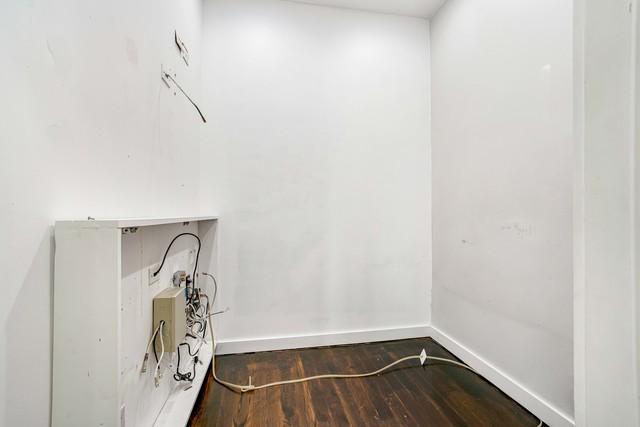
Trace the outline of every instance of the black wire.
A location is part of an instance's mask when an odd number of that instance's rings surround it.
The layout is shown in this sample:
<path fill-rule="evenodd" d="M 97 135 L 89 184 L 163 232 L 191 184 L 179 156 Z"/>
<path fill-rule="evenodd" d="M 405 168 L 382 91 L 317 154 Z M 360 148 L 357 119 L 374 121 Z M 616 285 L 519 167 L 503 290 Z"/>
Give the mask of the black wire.
<path fill-rule="evenodd" d="M 199 349 L 194 353 L 191 352 L 191 347 L 189 343 L 184 342 L 184 343 L 179 344 L 179 346 L 177 347 L 186 346 L 188 350 L 188 354 L 192 357 L 194 357 L 199 354 Z"/>
<path fill-rule="evenodd" d="M 175 241 L 180 237 L 185 236 L 191 236 L 197 239 L 198 247 L 196 257 L 195 264 L 192 277 L 192 288 L 195 289 L 196 281 L 196 274 L 198 266 L 199 258 L 201 247 L 201 241 L 199 237 L 192 233 L 186 232 L 176 235 L 172 240 L 168 246 L 165 252 L 161 263 L 159 267 L 153 274 L 154 278 L 161 271 L 165 263 L 168 254 L 170 249 Z M 190 298 L 189 294 L 187 298 Z"/>
<path fill-rule="evenodd" d="M 153 351 L 156 362 L 157 364 L 158 362 L 158 358 L 156 350 L 156 337 L 154 337 L 153 340 Z"/>
<path fill-rule="evenodd" d="M 206 334 L 206 329 L 207 325 L 206 321 L 202 320 L 198 319 L 200 320 L 194 320 L 193 324 L 191 327 L 191 332 L 195 333 L 195 335 L 191 333 L 186 333 L 186 336 L 189 337 L 196 339 L 203 339 L 204 341 Z M 198 331 L 193 332 L 193 326 L 197 324 L 198 326 Z M 202 332 L 202 336 L 198 335 Z"/>
<path fill-rule="evenodd" d="M 206 331 L 207 323 L 206 321 L 198 320 L 193 323 L 197 323 L 199 326 L 199 331 L 196 333 L 202 333 L 202 336 L 197 337 L 203 339 L 204 339 L 206 335 Z"/>
<path fill-rule="evenodd" d="M 194 324 L 198 324 L 199 326 L 198 333 L 203 331 L 204 327 L 205 324 L 203 320 L 199 319 L 200 320 L 194 320 Z"/>
<path fill-rule="evenodd" d="M 195 366 L 198 361 L 198 356 L 199 350 L 192 354 L 190 344 L 186 343 L 179 344 L 177 349 L 178 357 L 178 362 L 176 368 L 176 372 L 173 376 L 175 381 L 188 381 L 192 382 L 195 378 L 196 374 L 196 366 Z M 180 348 L 183 346 L 187 346 L 188 354 L 192 357 L 194 357 L 193 366 L 193 372 L 181 373 L 180 370 L 181 357 Z"/>
<path fill-rule="evenodd" d="M 156 360 L 156 364 L 158 362 L 158 358 L 156 350 L 156 339 L 158 334 L 156 334 L 153 338 L 153 344 L 152 342 L 153 348 L 154 356 Z M 160 324 L 164 325 L 166 321 L 162 320 L 161 319 Z M 160 332 L 160 330 L 157 331 Z"/>

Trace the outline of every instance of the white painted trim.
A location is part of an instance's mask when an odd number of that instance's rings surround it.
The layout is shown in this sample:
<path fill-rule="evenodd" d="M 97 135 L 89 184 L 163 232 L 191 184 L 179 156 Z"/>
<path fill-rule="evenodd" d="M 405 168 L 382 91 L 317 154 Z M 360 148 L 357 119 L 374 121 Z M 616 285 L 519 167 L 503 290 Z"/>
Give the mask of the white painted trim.
<path fill-rule="evenodd" d="M 574 139 L 574 169 L 573 192 L 573 342 L 573 368 L 574 420 L 577 425 L 586 426 L 586 287 L 585 205 L 585 166 L 584 162 L 585 152 L 584 139 L 585 123 L 585 26 L 586 0 L 574 0 L 573 37 L 573 127 Z"/>
<path fill-rule="evenodd" d="M 278 350 L 324 346 L 362 343 L 415 338 L 428 337 L 430 332 L 429 325 L 419 325 L 381 329 L 348 331 L 319 334 L 296 335 L 226 340 L 221 340 L 216 343 L 216 355 Z"/>
<path fill-rule="evenodd" d="M 221 340 L 216 343 L 216 355 L 315 347 L 321 346 L 351 344 L 426 337 L 431 337 L 448 350 L 472 367 L 501 390 L 552 427 L 575 427 L 575 422 L 568 416 L 487 361 L 436 327 L 424 324 L 420 325 L 392 328 L 335 332 L 320 334 L 294 335 L 226 340 Z"/>
<path fill-rule="evenodd" d="M 467 364 L 472 367 L 501 390 L 531 412 L 542 419 L 547 424 L 553 427 L 571 427 L 575 426 L 574 421 L 568 416 L 537 395 L 465 346 L 434 326 L 431 326 L 429 335 L 449 351 L 461 359 Z"/>
<path fill-rule="evenodd" d="M 123 228 L 142 227 L 163 225 L 196 222 L 218 220 L 219 216 L 210 216 L 179 217 L 171 218 L 125 218 L 105 219 L 83 220 L 62 220 L 56 221 L 56 227 L 61 228 L 71 228 L 75 229 L 82 228 Z"/>

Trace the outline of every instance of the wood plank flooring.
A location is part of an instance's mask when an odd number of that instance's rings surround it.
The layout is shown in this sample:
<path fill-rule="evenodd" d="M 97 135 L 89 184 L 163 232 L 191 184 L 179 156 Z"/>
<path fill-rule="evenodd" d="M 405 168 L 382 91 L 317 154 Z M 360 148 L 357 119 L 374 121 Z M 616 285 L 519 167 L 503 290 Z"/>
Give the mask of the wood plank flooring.
<path fill-rule="evenodd" d="M 510 427 L 538 427 L 538 419 L 486 380 L 465 369 L 446 364 L 429 362 L 423 368 L 414 360 L 405 362 L 378 376 L 359 379 L 327 379 L 260 390 L 242 395 L 233 392 L 214 382 L 210 374 L 195 405 L 189 425 L 194 426 L 359 426 Z M 419 354 L 424 347 L 429 355 L 458 360 L 431 338 L 417 339 L 353 345 L 232 355 L 216 357 L 217 369 L 220 378 L 237 383 L 247 383 L 250 374 L 254 384 L 328 373 L 357 373 L 375 370 L 401 357 Z"/>

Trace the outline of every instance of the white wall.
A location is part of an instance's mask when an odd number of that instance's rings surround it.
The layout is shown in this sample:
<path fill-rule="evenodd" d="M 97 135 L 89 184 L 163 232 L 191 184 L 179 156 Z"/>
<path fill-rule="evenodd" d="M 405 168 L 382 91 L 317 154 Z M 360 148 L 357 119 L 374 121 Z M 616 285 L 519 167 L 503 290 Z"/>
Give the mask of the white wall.
<path fill-rule="evenodd" d="M 428 25 L 425 20 L 321 7 L 288 2 L 252 1 L 209 1 L 205 3 L 203 77 L 204 104 L 210 117 L 202 150 L 203 194 L 213 194 L 220 207 L 220 254 L 221 304 L 230 306 L 230 312 L 221 317 L 220 335 L 223 341 L 403 327 L 428 324 L 430 315 L 429 132 L 429 72 Z"/>
<path fill-rule="evenodd" d="M 572 2 L 567 0 L 505 1 L 494 0 L 478 1 L 450 0 L 432 21 L 433 225 L 433 325 L 466 347 L 531 394 L 540 408 L 549 406 L 554 419 L 564 420 L 573 416 L 572 317 L 572 176 L 573 160 L 572 124 Z"/>
<path fill-rule="evenodd" d="M 633 145 L 634 161 L 633 165 L 634 177 L 633 187 L 634 215 L 633 225 L 634 229 L 634 275 L 633 282 L 630 288 L 635 295 L 635 309 L 633 315 L 635 318 L 635 354 L 632 360 L 635 360 L 636 380 L 635 390 L 632 391 L 635 395 L 636 420 L 640 424 L 640 290 L 638 290 L 638 279 L 640 276 L 640 251 L 636 249 L 640 247 L 640 227 L 636 226 L 640 221 L 640 169 L 635 165 L 640 165 L 640 32 L 638 27 L 640 20 L 640 12 L 637 1 L 631 11 L 635 13 L 633 19 L 633 35 L 635 38 L 632 43 L 634 50 L 633 78 L 634 92 L 633 106 L 634 112 L 633 123 L 634 141 Z"/>
<path fill-rule="evenodd" d="M 200 0 L 164 1 L 67 1 L 60 3 L 36 0 L 4 2 L 0 16 L 0 38 L 4 40 L 2 65 L 3 95 L 0 104 L 0 217 L 2 240 L 0 248 L 0 269 L 5 272 L 0 301 L 0 425 L 44 426 L 49 424 L 50 392 L 51 304 L 53 240 L 51 227 L 55 219 L 116 216 L 164 216 L 197 214 L 199 203 L 199 137 L 201 122 L 185 99 L 168 91 L 160 82 L 160 63 L 171 64 L 184 86 L 198 95 L 201 12 Z M 187 69 L 179 58 L 172 38 L 174 29 L 178 30 L 193 53 L 194 63 Z"/>
<path fill-rule="evenodd" d="M 637 21 L 637 2 L 580 0 L 577 4 L 576 35 L 576 111 L 578 172 L 576 192 L 577 207 L 576 270 L 575 292 L 576 296 L 575 331 L 576 375 L 576 424 L 587 427 L 640 425 L 638 383 L 637 299 L 638 292 L 637 253 L 637 192 L 640 187 L 637 172 L 638 141 L 637 112 L 637 89 L 640 82 L 636 66 L 638 42 Z"/>

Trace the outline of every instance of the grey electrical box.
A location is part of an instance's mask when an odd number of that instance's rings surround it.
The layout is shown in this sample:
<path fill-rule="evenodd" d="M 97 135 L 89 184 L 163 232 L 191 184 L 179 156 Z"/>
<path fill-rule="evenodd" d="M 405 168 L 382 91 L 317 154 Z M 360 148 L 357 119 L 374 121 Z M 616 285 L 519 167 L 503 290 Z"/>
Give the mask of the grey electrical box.
<path fill-rule="evenodd" d="M 165 351 L 172 352 L 176 350 L 177 345 L 183 341 L 186 333 L 186 299 L 185 288 L 171 287 L 164 290 L 153 298 L 153 320 L 154 330 L 164 319 L 163 331 L 162 335 Z"/>

